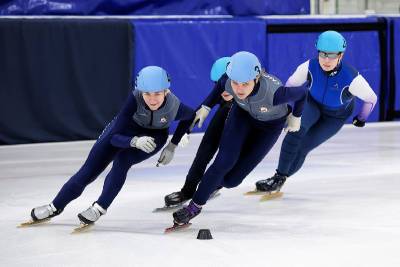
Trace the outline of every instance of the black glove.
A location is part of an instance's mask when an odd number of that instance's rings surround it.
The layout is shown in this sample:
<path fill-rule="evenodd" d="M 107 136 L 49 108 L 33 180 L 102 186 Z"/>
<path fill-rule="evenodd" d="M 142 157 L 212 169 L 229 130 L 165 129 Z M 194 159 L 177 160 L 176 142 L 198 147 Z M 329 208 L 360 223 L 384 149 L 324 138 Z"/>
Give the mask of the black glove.
<path fill-rule="evenodd" d="M 356 115 L 353 119 L 353 120 L 352 124 L 356 126 L 357 127 L 364 127 L 365 125 L 365 121 L 363 121 L 359 120 L 357 116 Z"/>

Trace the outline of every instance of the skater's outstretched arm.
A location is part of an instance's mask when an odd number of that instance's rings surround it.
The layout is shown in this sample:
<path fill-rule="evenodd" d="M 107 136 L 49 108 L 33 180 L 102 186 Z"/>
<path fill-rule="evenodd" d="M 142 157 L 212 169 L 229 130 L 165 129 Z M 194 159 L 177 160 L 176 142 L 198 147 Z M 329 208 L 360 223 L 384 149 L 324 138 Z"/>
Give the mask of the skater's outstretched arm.
<path fill-rule="evenodd" d="M 172 143 L 176 145 L 178 144 L 184 134 L 188 132 L 191 124 L 195 116 L 195 113 L 193 109 L 189 107 L 182 103 L 181 102 L 175 120 L 180 121 L 177 127 L 171 140 Z"/>
<path fill-rule="evenodd" d="M 292 112 L 294 116 L 299 117 L 301 116 L 303 110 L 305 99 L 307 93 L 308 87 L 308 81 L 301 86 L 291 87 L 282 86 L 278 88 L 274 95 L 273 104 L 276 105 L 282 104 L 290 102 L 294 102 L 294 106 Z"/>
<path fill-rule="evenodd" d="M 182 103 L 181 102 L 175 120 L 180 120 L 180 121 L 176 130 L 171 140 L 162 151 L 160 157 L 159 156 L 157 167 L 160 163 L 167 166 L 173 158 L 176 147 L 183 136 L 189 129 L 194 117 L 194 110 L 187 106 Z"/>
<path fill-rule="evenodd" d="M 228 78 L 228 77 L 225 73 L 215 84 L 214 88 L 213 89 L 207 97 L 202 103 L 196 110 L 196 114 L 191 126 L 192 129 L 196 123 L 197 125 L 198 123 L 198 127 L 201 128 L 210 111 L 216 104 L 220 103 L 224 100 L 223 99 L 222 95 L 225 90 L 225 84 Z"/>
<path fill-rule="evenodd" d="M 285 85 L 285 86 L 290 87 L 300 86 L 304 84 L 307 80 L 309 71 L 308 72 L 309 65 L 309 61 L 306 61 L 298 66 L 294 73 L 290 76 Z"/>
<path fill-rule="evenodd" d="M 349 87 L 349 92 L 353 95 L 359 98 L 364 101 L 363 105 L 359 113 L 359 114 L 353 118 L 359 120 L 361 124 L 364 124 L 367 119 L 375 106 L 375 105 L 377 101 L 377 97 L 376 95 L 366 80 L 361 76 L 363 75 L 357 75 L 351 83 Z"/>
<path fill-rule="evenodd" d="M 294 73 L 290 76 L 283 88 L 279 88 L 274 97 L 274 103 L 285 103 L 293 101 L 294 103 L 292 114 L 296 117 L 300 117 L 302 112 L 305 100 L 305 97 L 296 99 L 297 96 L 302 94 L 305 86 L 306 94 L 309 86 L 308 79 L 309 70 L 308 72 L 309 62 L 310 61 L 306 61 L 298 66 Z M 296 92 L 296 89 L 300 89 L 300 91 Z M 295 87 L 291 90 L 290 87 Z M 289 98 L 293 98 L 288 101 Z"/>

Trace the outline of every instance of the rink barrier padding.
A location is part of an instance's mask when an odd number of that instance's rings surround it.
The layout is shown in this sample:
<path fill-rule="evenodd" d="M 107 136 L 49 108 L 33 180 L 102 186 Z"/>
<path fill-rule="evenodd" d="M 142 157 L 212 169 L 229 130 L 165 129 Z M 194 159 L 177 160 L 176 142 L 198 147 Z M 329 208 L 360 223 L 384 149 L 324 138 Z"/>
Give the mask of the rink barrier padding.
<path fill-rule="evenodd" d="M 333 30 L 341 32 L 346 31 L 386 31 L 386 22 L 380 19 L 376 22 L 372 22 L 342 23 L 339 24 L 335 23 L 329 23 L 317 24 L 313 23 L 289 24 L 277 24 L 267 25 L 267 33 L 303 33 L 318 32 L 318 33 L 329 30 Z"/>
<path fill-rule="evenodd" d="M 390 71 L 389 78 L 390 87 L 391 89 L 388 101 L 388 120 L 400 119 L 400 17 L 393 17 L 389 18 L 390 22 L 390 40 L 389 67 Z"/>
<path fill-rule="evenodd" d="M 31 60 L 21 63 L 22 42 L 20 37 L 6 38 L 4 34 L 8 34 L 4 23 L 12 21 L 4 18 L 0 19 L 0 36 L 5 42 L 0 42 L 0 54 L 3 61 L 0 65 L 0 112 L 0 127 L 6 130 L 0 131 L 0 142 L 10 144 L 34 142 L 78 140 L 96 138 L 102 128 L 118 111 L 123 101 L 131 88 L 135 73 L 141 68 L 147 65 L 159 65 L 165 68 L 171 76 L 173 92 L 191 107 L 196 108 L 213 87 L 209 77 L 210 68 L 215 58 L 230 55 L 240 50 L 249 50 L 259 57 L 266 70 L 276 75 L 284 82 L 300 63 L 316 55 L 314 47 L 316 37 L 322 30 L 333 29 L 341 31 L 348 40 L 349 46 L 346 52 L 345 60 L 356 67 L 368 81 L 379 97 L 379 102 L 368 121 L 379 121 L 388 120 L 399 115 L 399 81 L 399 67 L 395 68 L 399 61 L 399 18 L 374 17 L 356 18 L 319 18 L 315 19 L 293 18 L 259 18 L 215 19 L 159 19 L 149 20 L 123 18 L 115 21 L 111 18 L 103 19 L 92 19 L 86 24 L 101 25 L 109 23 L 124 24 L 122 37 L 102 36 L 106 46 L 109 40 L 114 40 L 111 44 L 121 46 L 117 49 L 112 49 L 111 54 L 118 51 L 117 59 L 106 59 L 108 52 L 84 61 L 96 62 L 104 60 L 109 64 L 93 64 L 97 67 L 106 65 L 108 74 L 95 75 L 98 81 L 89 86 L 78 76 L 60 83 L 64 93 L 62 101 L 54 95 L 55 82 L 54 75 L 44 75 L 46 64 L 40 68 L 33 68 Z M 14 19 L 14 28 L 41 23 L 62 23 L 64 19 Z M 74 102 L 78 111 L 65 106 L 67 101 L 76 101 L 75 95 L 90 95 L 91 101 L 81 102 Z M 18 74 L 1 75 L 8 64 L 23 70 Z M 56 118 L 53 103 L 61 103 L 58 108 L 64 111 L 62 115 L 68 114 L 67 119 L 60 116 Z M 64 27 L 68 28 L 67 24 L 79 25 L 85 19 L 66 19 Z M 14 90 L 4 91 L 10 84 L 10 80 L 19 86 L 20 92 Z M 113 87 L 102 88 L 111 83 L 102 80 L 106 76 L 115 78 Z M 22 102 L 22 109 L 13 110 L 17 105 L 10 105 L 17 100 Z M 79 75 L 79 60 L 75 60 L 76 68 L 68 67 Z M 32 105 L 39 105 L 48 109 L 32 111 Z M 42 85 L 30 88 L 30 79 Z M 34 95 L 33 101 L 26 101 L 28 93 Z M 50 77 L 47 84 L 37 77 Z M 23 48 L 28 50 L 32 53 L 33 47 L 27 46 Z M 43 54 L 43 47 L 38 46 L 36 49 Z M 89 88 L 98 88 L 95 95 Z M 104 105 L 105 97 L 112 104 Z M 99 41 L 91 47 L 104 45 Z M 38 89 L 42 90 L 40 96 L 35 95 Z M 66 49 L 65 42 L 58 49 Z M 32 70 L 41 75 L 28 74 Z M 72 79 L 79 86 L 71 86 Z M 115 70 L 123 65 L 125 70 Z M 105 91 L 113 93 L 104 97 Z M 50 94 L 43 94 L 45 87 Z M 13 45 L 8 44 L 9 40 L 14 40 Z M 69 95 L 65 94 L 67 86 L 69 91 Z M 30 134 L 26 129 L 34 129 Z M 72 128 L 68 123 L 73 120 Z M 96 97 L 103 99 L 97 102 Z M 58 66 L 63 61 L 57 61 Z M 206 125 L 199 131 L 204 131 Z"/>
<path fill-rule="evenodd" d="M 172 20 L 150 21 L 132 21 L 135 27 L 136 48 L 135 74 L 144 66 L 151 65 L 159 65 L 167 70 L 171 78 L 171 90 L 186 104 L 194 108 L 198 107 L 203 100 L 210 92 L 214 85 L 210 78 L 210 70 L 213 63 L 217 58 L 231 55 L 240 50 L 247 50 L 259 56 L 261 61 L 265 62 L 265 20 L 253 19 L 227 20 Z M 194 132 L 203 132 L 213 114 L 211 114 L 206 121 L 202 129 L 194 128 Z M 171 132 L 175 129 L 176 123 L 171 128 Z"/>
<path fill-rule="evenodd" d="M 277 15 L 310 14 L 310 0 L 304 0 L 277 1 L 273 0 L 256 0 L 248 1 L 238 0 L 222 1 L 208 0 L 186 1 L 134 0 L 115 1 L 105 0 L 92 0 L 88 1 L 76 0 L 64 0 L 59 3 L 55 1 L 32 1 L 10 0 L 5 3 L 0 5 L 0 15 L 99 15 L 201 15 L 228 15 L 243 16 L 266 15 Z"/>
<path fill-rule="evenodd" d="M 132 25 L 126 20 L 98 20 L 28 19 L 0 19 L 0 144 L 9 144 L 96 139 L 108 122 L 116 115 L 131 89 L 131 71 L 134 60 L 132 56 L 133 38 Z"/>

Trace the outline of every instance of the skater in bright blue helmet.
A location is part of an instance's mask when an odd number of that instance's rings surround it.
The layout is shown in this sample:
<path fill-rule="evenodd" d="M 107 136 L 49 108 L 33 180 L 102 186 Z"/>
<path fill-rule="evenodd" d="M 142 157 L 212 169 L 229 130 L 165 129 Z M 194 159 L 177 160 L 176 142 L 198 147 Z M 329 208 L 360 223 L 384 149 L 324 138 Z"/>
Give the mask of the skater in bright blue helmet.
<path fill-rule="evenodd" d="M 258 59 L 253 53 L 242 51 L 232 55 L 225 74 L 218 81 L 214 89 L 204 102 L 200 111 L 205 108 L 210 109 L 221 99 L 221 93 L 225 91 L 232 95 L 234 100 L 223 130 L 218 152 L 213 163 L 209 167 L 203 176 L 199 185 L 189 205 L 179 210 L 173 214 L 175 224 L 181 225 L 186 223 L 199 214 L 203 206 L 215 190 L 220 187 L 232 188 L 238 186 L 243 180 L 258 164 L 265 156 L 276 142 L 287 120 L 288 124 L 287 129 L 291 131 L 297 131 L 300 126 L 300 119 L 307 90 L 305 86 L 300 86 L 291 88 L 282 86 L 280 80 L 274 76 L 264 72 Z M 208 114 L 198 111 L 195 120 L 203 121 Z M 293 110 L 288 106 L 287 102 L 295 102 Z"/>
<path fill-rule="evenodd" d="M 359 113 L 353 117 L 353 124 L 357 127 L 363 127 L 368 117 L 376 104 L 377 99 L 376 95 L 362 75 L 351 66 L 342 61 L 347 46 L 345 38 L 339 33 L 335 31 L 327 31 L 320 34 L 316 43 L 316 47 L 318 54 L 317 58 L 311 59 L 300 65 L 288 80 L 286 85 L 293 86 L 301 84 L 308 80 L 311 84 L 308 96 L 303 113 L 300 131 L 287 134 L 282 144 L 278 167 L 274 176 L 270 178 L 258 181 L 256 185 L 256 190 L 270 193 L 279 191 L 288 177 L 296 173 L 302 166 L 309 152 L 310 152 L 333 136 L 341 129 L 345 122 L 352 114 L 356 97 L 363 101 L 363 105 Z"/>
<path fill-rule="evenodd" d="M 167 195 L 164 198 L 166 207 L 172 207 L 183 204 L 183 203 L 192 198 L 208 164 L 214 156 L 218 148 L 226 119 L 232 104 L 232 96 L 225 91 L 221 95 L 222 99 L 218 102 L 219 107 L 209 124 L 207 129 L 205 132 L 192 164 L 186 177 L 185 183 L 181 190 Z M 221 77 L 225 74 L 227 66 L 230 60 L 230 57 L 222 57 L 215 61 L 211 68 L 210 77 L 212 81 L 216 84 Z M 208 114 L 209 108 L 204 106 L 201 109 Z"/>
<path fill-rule="evenodd" d="M 165 70 L 157 66 L 149 66 L 144 68 L 138 73 L 135 84 L 135 88 L 118 114 L 106 127 L 92 148 L 85 162 L 78 172 L 71 177 L 63 186 L 51 204 L 34 208 L 31 213 L 32 221 L 37 222 L 56 216 L 61 213 L 68 203 L 80 196 L 86 186 L 95 180 L 112 161 L 113 165 L 106 177 L 102 193 L 96 201 L 86 210 L 78 214 L 79 220 L 84 224 L 91 224 L 97 221 L 101 215 L 104 215 L 124 184 L 127 173 L 130 167 L 151 157 L 161 150 L 168 138 L 168 129 L 172 121 L 181 120 L 171 140 L 161 153 L 158 163 L 167 164 L 171 161 L 176 146 L 192 122 L 194 111 L 182 103 L 170 90 L 170 80 Z"/>

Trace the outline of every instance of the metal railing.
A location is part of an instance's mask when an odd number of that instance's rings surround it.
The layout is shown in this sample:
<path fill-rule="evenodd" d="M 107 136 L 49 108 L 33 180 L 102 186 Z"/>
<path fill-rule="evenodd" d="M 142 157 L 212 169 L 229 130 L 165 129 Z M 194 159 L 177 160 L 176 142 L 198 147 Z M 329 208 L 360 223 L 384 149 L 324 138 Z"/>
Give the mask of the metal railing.
<path fill-rule="evenodd" d="M 311 0 L 311 10 L 312 14 L 373 14 L 377 13 L 382 14 L 400 14 L 400 1 L 396 0 Z"/>

